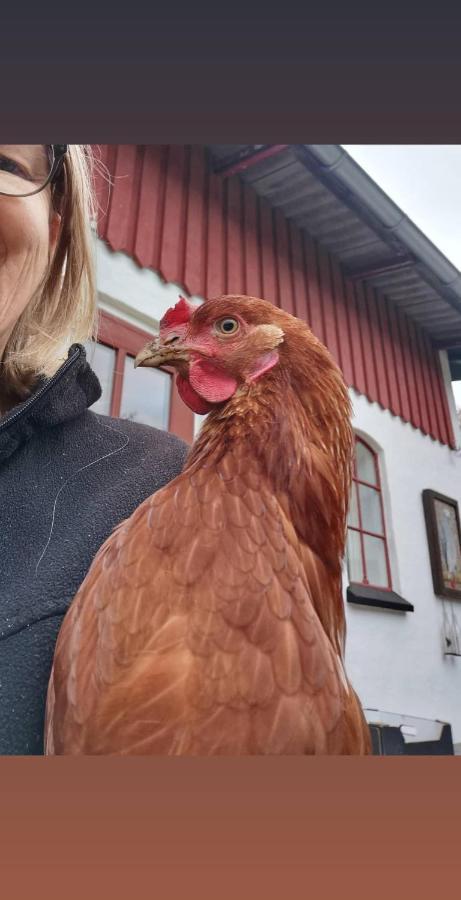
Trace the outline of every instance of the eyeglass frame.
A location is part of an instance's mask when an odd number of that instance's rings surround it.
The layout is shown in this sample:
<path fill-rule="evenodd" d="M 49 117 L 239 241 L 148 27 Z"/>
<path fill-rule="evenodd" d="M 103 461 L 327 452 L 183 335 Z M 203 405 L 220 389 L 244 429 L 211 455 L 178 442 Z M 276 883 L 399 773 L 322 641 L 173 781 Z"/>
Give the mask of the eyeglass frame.
<path fill-rule="evenodd" d="M 10 194 L 0 190 L 0 195 L 12 197 L 23 197 L 34 196 L 46 188 L 50 184 L 54 184 L 63 166 L 63 161 L 68 149 L 68 145 L 63 145 L 54 144 L 49 145 L 53 151 L 53 163 L 46 181 L 38 188 L 30 193 L 22 194 Z"/>

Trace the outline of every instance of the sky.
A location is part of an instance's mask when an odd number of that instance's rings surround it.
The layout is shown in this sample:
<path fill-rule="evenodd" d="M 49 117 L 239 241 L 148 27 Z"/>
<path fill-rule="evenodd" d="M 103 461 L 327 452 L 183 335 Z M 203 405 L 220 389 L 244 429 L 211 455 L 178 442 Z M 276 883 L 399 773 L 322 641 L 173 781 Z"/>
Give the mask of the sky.
<path fill-rule="evenodd" d="M 461 145 L 342 145 L 345 149 L 402 210 L 424 233 L 448 259 L 454 265 L 461 271 Z M 457 405 L 461 409 L 461 382 L 453 382 L 453 388 Z"/>
<path fill-rule="evenodd" d="M 456 267 L 461 271 L 461 145 L 343 145 L 345 149 Z"/>

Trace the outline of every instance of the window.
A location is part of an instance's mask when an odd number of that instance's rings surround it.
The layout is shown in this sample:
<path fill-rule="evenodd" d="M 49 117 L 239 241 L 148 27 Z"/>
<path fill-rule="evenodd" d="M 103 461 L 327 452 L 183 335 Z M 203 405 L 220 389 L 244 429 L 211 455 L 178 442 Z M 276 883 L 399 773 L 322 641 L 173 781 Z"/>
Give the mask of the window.
<path fill-rule="evenodd" d="M 202 415 L 198 414 L 194 414 L 194 439 L 196 438 L 200 431 L 204 422 L 207 417 L 207 414 Z"/>
<path fill-rule="evenodd" d="M 455 404 L 457 419 L 461 429 L 461 380 L 457 380 L 451 382 Z"/>
<path fill-rule="evenodd" d="M 171 374 L 157 369 L 143 368 L 135 370 L 133 364 L 137 351 L 152 338 L 151 334 L 107 314 L 101 312 L 98 342 L 87 342 L 85 346 L 89 362 L 99 379 L 102 387 L 102 397 L 90 408 L 95 412 L 107 415 L 118 416 L 165 430 L 169 429 L 172 380 Z"/>
<path fill-rule="evenodd" d="M 347 552 L 348 575 L 350 582 L 391 590 L 392 586 L 386 535 L 378 461 L 377 455 L 362 438 L 356 437 L 353 477 L 348 523 Z"/>
<path fill-rule="evenodd" d="M 112 395 L 112 387 L 116 358 L 116 350 L 104 344 L 88 341 L 85 345 L 88 360 L 99 380 L 101 384 L 102 392 L 102 396 L 97 402 L 92 405 L 92 411 L 106 415 L 110 415 Z"/>
<path fill-rule="evenodd" d="M 124 367 L 120 405 L 120 417 L 129 419 L 156 427 L 164 430 L 168 429 L 171 384 L 172 378 L 168 373 L 157 369 L 141 368 L 137 370 L 133 366 L 134 358 L 126 354 L 124 361 Z"/>

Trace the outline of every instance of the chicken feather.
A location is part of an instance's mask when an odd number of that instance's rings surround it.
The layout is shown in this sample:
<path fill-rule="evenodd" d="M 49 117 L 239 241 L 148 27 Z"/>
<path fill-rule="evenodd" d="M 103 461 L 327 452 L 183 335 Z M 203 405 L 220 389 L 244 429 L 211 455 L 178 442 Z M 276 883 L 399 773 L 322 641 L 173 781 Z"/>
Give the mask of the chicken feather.
<path fill-rule="evenodd" d="M 351 462 L 350 406 L 343 380 L 331 357 L 303 323 L 255 298 L 228 297 L 206 303 L 187 318 L 182 306 L 180 328 L 200 334 L 219 314 L 244 316 L 245 334 L 236 354 L 240 373 L 247 367 L 235 395 L 213 407 L 181 473 L 117 527 L 98 553 L 66 616 L 58 638 L 48 692 L 45 749 L 48 754 L 155 754 L 184 755 L 369 753 L 369 734 L 358 699 L 347 679 L 342 661 L 345 631 L 341 579 Z M 279 363 L 267 371 L 268 341 L 275 336 Z M 179 328 L 172 313 L 163 329 Z M 259 352 L 263 374 L 254 376 Z M 273 323 L 276 327 L 260 333 L 257 327 Z M 180 361 L 181 378 L 188 375 Z"/>

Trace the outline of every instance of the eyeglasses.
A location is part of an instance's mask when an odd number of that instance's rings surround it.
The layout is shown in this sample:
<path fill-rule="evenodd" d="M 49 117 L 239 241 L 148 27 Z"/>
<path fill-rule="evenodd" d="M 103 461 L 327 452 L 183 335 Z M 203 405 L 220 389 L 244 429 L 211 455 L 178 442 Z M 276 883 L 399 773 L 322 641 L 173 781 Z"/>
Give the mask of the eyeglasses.
<path fill-rule="evenodd" d="M 20 197 L 26 197 L 39 193 L 49 184 L 54 183 L 61 169 L 68 145 L 27 145 L 0 145 L 0 195 Z"/>

